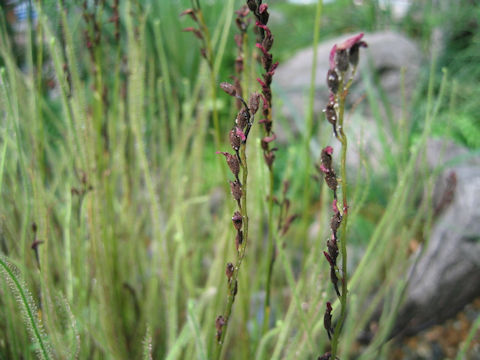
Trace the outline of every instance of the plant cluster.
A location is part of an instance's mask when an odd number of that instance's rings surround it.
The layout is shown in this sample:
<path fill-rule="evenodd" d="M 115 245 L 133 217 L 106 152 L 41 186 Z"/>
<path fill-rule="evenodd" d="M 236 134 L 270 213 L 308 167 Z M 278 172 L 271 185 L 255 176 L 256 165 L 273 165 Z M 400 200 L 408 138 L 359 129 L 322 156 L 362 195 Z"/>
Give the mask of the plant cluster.
<path fill-rule="evenodd" d="M 414 172 L 438 108 L 431 90 L 426 106 L 430 110 L 422 137 L 410 153 L 406 134 L 402 154 L 393 154 L 392 181 L 378 180 L 386 191 L 371 191 L 370 156 L 361 153 L 355 188 L 347 188 L 345 103 L 357 66 L 359 49 L 366 46 L 361 34 L 331 49 L 327 84 L 331 92 L 325 107 L 326 121 L 314 126 L 315 73 L 313 69 L 305 136 L 299 139 L 286 130 L 289 151 L 280 150 L 277 136 L 283 117 L 275 107 L 290 100 L 274 87 L 278 59 L 305 43 L 296 38 L 296 47 L 278 49 L 281 31 L 263 0 L 248 0 L 235 12 L 235 0 L 209 1 L 191 0 L 191 9 L 185 10 L 185 1 L 84 1 L 32 2 L 39 19 L 28 24 L 23 44 L 11 45 L 19 38 L 1 33 L 0 39 L 0 358 L 142 359 L 299 359 L 318 357 L 323 360 L 359 356 L 361 360 L 388 358 L 388 337 L 407 281 L 401 277 L 408 265 L 408 243 L 424 231 L 429 202 L 413 203 L 426 182 Z M 332 135 L 342 144 L 340 151 L 324 146 L 317 169 L 327 185 L 311 189 L 313 137 L 323 140 Z M 383 312 L 372 341 L 359 352 L 355 342 L 379 307 Z M 346 247 L 360 243 L 366 249 L 354 272 L 348 273 Z M 332 28 L 320 31 L 323 7 L 317 2 L 313 32 L 315 48 L 321 36 L 335 32 Z M 294 30 L 307 26 L 312 7 L 306 12 L 288 19 Z M 362 220 L 370 227 L 366 235 L 356 231 Z M 229 97 L 217 98 L 218 85 Z M 396 133 L 409 128 L 405 122 L 399 123 Z M 222 196 L 230 191 L 232 199 Z"/>

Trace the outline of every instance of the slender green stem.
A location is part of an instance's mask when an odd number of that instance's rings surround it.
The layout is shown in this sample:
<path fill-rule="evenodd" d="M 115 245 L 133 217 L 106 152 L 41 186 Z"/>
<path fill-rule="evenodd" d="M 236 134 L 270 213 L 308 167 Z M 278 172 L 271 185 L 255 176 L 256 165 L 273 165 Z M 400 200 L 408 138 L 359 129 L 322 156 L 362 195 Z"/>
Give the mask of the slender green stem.
<path fill-rule="evenodd" d="M 268 211 L 268 236 L 267 263 L 267 268 L 266 289 L 265 287 L 266 294 L 264 306 L 264 317 L 263 321 L 262 334 L 264 334 L 268 331 L 270 311 L 271 283 L 275 258 L 274 254 L 273 223 L 273 202 L 274 180 L 274 176 L 273 169 L 269 167 L 269 188 Z"/>

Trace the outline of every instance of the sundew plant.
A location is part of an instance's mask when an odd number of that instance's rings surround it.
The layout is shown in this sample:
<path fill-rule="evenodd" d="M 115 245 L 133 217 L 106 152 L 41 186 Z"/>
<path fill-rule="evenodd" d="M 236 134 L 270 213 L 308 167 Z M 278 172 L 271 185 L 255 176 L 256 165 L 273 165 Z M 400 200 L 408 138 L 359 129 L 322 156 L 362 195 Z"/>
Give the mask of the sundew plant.
<path fill-rule="evenodd" d="M 357 141 L 361 135 L 348 132 L 354 110 L 345 102 L 351 84 L 362 77 L 356 72 L 359 54 L 368 57 L 368 34 L 345 39 L 328 54 L 313 54 L 332 59 L 326 83 L 331 97 L 316 99 L 315 68 L 303 70 L 312 77 L 303 134 L 293 136 L 281 111 L 286 101 L 275 85 L 275 74 L 281 64 L 273 22 L 277 3 L 259 0 L 191 1 L 148 1 L 100 0 L 75 2 L 46 0 L 8 2 L 0 10 L 0 359 L 310 359 L 387 358 L 391 344 L 388 340 L 407 280 L 409 239 L 427 230 L 432 207 L 421 195 L 432 186 L 430 175 L 415 172 L 438 111 L 448 93 L 446 72 L 439 88 L 430 81 L 424 123 L 410 144 L 404 119 L 394 131 L 395 157 L 388 179 L 375 180 L 370 161 L 374 154 L 362 153 L 358 170 L 351 175 L 347 166 L 347 141 Z M 382 206 L 375 214 L 360 259 L 347 268 L 347 253 L 360 243 L 355 230 L 366 213 L 362 211 Z M 317 50 L 324 8 L 319 0 L 312 13 L 311 43 Z M 358 345 L 357 339 L 380 308 L 376 331 L 369 344 Z M 379 202 L 373 185 L 379 181 L 388 189 Z M 325 113 L 314 114 L 314 99 L 326 105 Z M 340 142 L 339 154 L 326 144 Z M 317 141 L 324 150 L 315 152 L 311 144 Z M 431 65 L 431 78 L 438 69 Z"/>

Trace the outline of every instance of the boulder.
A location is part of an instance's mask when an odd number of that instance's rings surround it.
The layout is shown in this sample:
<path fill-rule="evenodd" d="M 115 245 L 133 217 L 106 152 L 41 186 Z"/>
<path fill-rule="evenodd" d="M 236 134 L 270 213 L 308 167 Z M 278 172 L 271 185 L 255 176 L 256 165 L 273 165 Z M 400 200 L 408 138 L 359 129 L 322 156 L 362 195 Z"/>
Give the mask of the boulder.
<path fill-rule="evenodd" d="M 392 336 L 399 334 L 409 336 L 433 325 L 440 323 L 453 316 L 465 306 L 480 295 L 480 206 L 480 165 L 457 165 L 443 172 L 437 183 L 434 200 L 437 217 L 430 234 L 430 238 L 423 251 L 419 251 L 415 262 L 410 269 L 409 284 L 406 290 L 405 301 L 400 310 Z"/>

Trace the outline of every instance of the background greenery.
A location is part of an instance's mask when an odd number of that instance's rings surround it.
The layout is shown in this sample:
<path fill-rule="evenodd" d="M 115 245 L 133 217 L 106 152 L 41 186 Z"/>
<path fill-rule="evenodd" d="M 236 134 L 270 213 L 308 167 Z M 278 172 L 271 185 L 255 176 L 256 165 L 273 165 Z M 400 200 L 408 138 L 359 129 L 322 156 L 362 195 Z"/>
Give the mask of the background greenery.
<path fill-rule="evenodd" d="M 113 1 L 88 1 L 86 10 L 77 2 L 35 1 L 38 24 L 25 23 L 24 36 L 20 37 L 8 20 L 7 6 L 2 6 L 0 48 L 0 160 L 0 247 L 1 253 L 0 310 L 0 359 L 29 359 L 39 357 L 105 359 L 159 358 L 174 359 L 208 359 L 214 347 L 215 317 L 222 312 L 226 296 L 225 263 L 234 259 L 234 233 L 230 221 L 234 206 L 227 191 L 225 164 L 214 152 L 228 150 L 227 133 L 233 122 L 236 108 L 225 94 L 215 95 L 210 86 L 210 70 L 199 54 L 199 41 L 181 29 L 195 24 L 179 14 L 191 5 L 189 1 L 120 1 L 120 39 L 115 39 Z M 479 6 L 473 1 L 462 1 L 462 6 L 425 0 L 416 2 L 403 20 L 393 20 L 390 11 L 369 0 L 359 7 L 350 0 L 340 0 L 322 7 L 320 40 L 348 32 L 395 28 L 410 35 L 421 44 L 427 60 L 416 95 L 407 108 L 409 128 L 396 159 L 386 178 L 371 178 L 369 161 L 366 157 L 351 192 L 354 205 L 348 238 L 365 253 L 352 277 L 349 314 L 340 345 L 342 360 L 360 351 L 355 341 L 377 306 L 384 307 L 377 335 L 369 346 L 361 349 L 361 359 L 387 358 L 390 343 L 385 341 L 407 280 L 402 276 L 408 265 L 408 247 L 411 240 L 424 241 L 431 222 L 430 194 L 434 183 L 429 174 L 417 173 L 414 165 L 423 152 L 426 139 L 433 134 L 447 137 L 477 152 L 480 147 L 479 102 Z M 237 359 L 315 358 L 323 353 L 328 342 L 322 325 L 325 302 L 333 297 L 323 252 L 328 231 L 330 199 L 324 186 L 310 180 L 316 160 L 307 151 L 308 137 L 288 136 L 287 145 L 280 145 L 275 166 L 275 189 L 280 194 L 282 181 L 289 180 L 292 211 L 300 215 L 287 236 L 276 240 L 278 253 L 274 272 L 270 331 L 261 333 L 266 268 L 267 174 L 258 144 L 260 133 L 254 126 L 249 151 L 250 175 L 249 191 L 251 235 L 223 357 Z M 275 36 L 274 57 L 281 62 L 313 42 L 317 5 L 294 5 L 272 0 L 269 4 L 272 15 L 271 27 Z M 217 83 L 230 79 L 235 58 L 233 10 L 244 3 L 238 0 L 200 1 L 211 34 L 215 58 L 213 75 Z M 429 53 L 433 30 L 439 26 L 445 31 L 444 48 L 434 64 Z M 223 143 L 218 150 L 213 143 L 212 109 L 218 109 Z M 258 68 L 252 58 L 247 64 L 249 90 L 257 90 Z M 330 131 L 319 116 L 313 136 L 325 145 Z M 98 46 L 88 51 L 85 34 L 101 34 Z M 94 14 L 101 28 L 96 30 L 84 14 Z M 40 239 L 38 263 L 31 244 Z M 249 57 L 254 53 L 254 36 L 250 34 Z M 36 240 L 31 226 L 34 221 L 38 228 Z"/>

